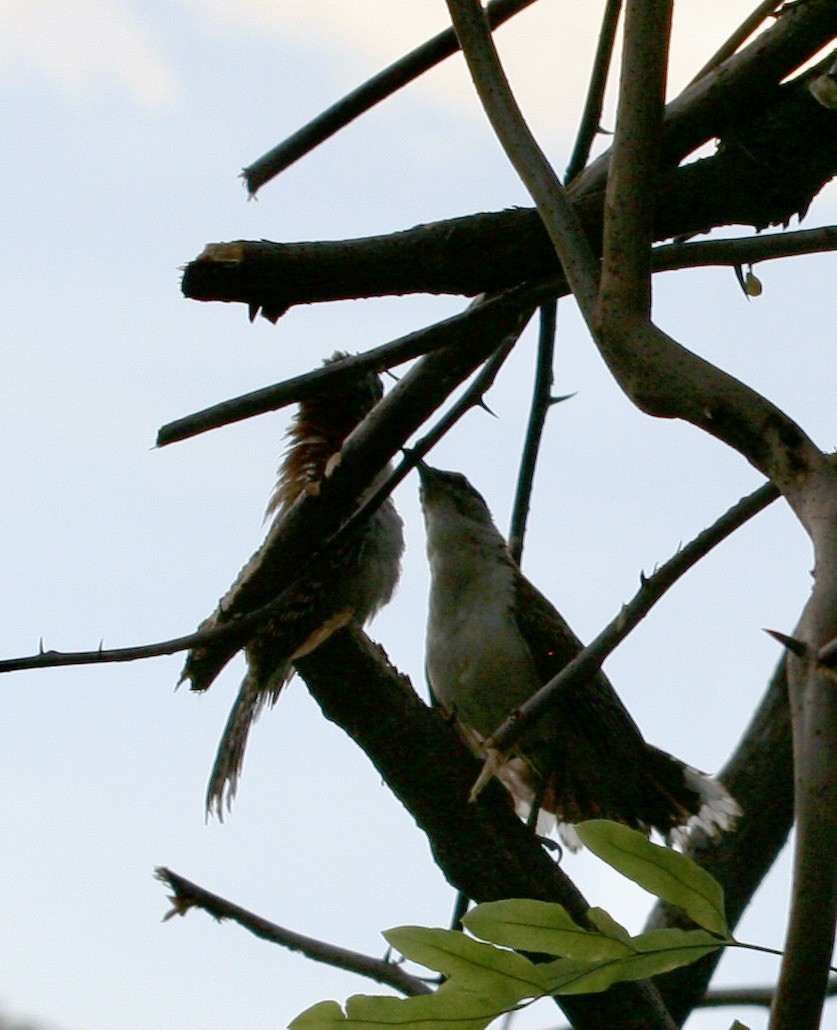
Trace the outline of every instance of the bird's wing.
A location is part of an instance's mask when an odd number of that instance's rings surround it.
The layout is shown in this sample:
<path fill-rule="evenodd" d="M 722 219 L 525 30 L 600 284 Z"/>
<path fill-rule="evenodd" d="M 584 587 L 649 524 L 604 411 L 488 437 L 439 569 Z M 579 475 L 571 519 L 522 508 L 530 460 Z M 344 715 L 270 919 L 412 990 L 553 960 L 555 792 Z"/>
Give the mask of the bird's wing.
<path fill-rule="evenodd" d="M 599 816 L 634 823 L 644 821 L 641 814 L 647 810 L 645 770 L 647 746 L 639 729 L 604 674 L 600 670 L 586 681 L 567 688 L 554 699 L 552 705 L 523 737 L 520 749 L 549 782 L 557 812 L 568 822 Z M 518 581 L 517 614 L 519 628 L 528 644 L 542 683 L 546 683 L 579 654 L 583 646 L 566 622 L 543 595 L 522 575 Z M 527 741 L 531 741 L 531 752 L 526 749 Z"/>

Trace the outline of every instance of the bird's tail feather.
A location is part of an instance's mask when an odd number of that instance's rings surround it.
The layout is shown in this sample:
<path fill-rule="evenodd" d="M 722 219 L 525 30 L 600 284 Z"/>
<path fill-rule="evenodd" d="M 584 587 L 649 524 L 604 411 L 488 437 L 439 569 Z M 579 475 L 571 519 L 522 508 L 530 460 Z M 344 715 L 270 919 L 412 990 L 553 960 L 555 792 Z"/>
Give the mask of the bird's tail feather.
<path fill-rule="evenodd" d="M 693 829 L 700 828 L 710 837 L 716 836 L 719 832 L 733 829 L 743 811 L 721 782 L 684 763 L 661 750 L 649 745 L 647 749 L 649 777 L 662 794 L 671 802 L 672 809 L 683 809 L 683 818 L 679 821 L 673 819 L 668 835 L 669 842 L 683 845 Z"/>
<path fill-rule="evenodd" d="M 222 822 L 225 808 L 229 812 L 236 794 L 251 726 L 266 705 L 274 705 L 288 677 L 290 669 L 286 666 L 271 677 L 272 686 L 266 689 L 252 670 L 245 676 L 229 716 L 219 745 L 207 788 L 206 801 L 207 815 L 215 814 Z"/>

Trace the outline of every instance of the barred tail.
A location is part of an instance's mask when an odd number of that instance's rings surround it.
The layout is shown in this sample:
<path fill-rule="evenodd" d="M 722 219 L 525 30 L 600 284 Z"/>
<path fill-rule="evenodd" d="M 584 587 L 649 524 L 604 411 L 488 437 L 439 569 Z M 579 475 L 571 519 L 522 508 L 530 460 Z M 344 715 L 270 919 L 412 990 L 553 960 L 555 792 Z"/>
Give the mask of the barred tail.
<path fill-rule="evenodd" d="M 722 783 L 656 748 L 648 746 L 648 768 L 650 777 L 670 801 L 672 805 L 672 815 L 667 835 L 670 843 L 684 845 L 691 831 L 697 827 L 713 838 L 721 832 L 734 829 L 737 820 L 742 814 L 741 808 Z M 676 810 L 681 814 L 674 818 Z"/>
<path fill-rule="evenodd" d="M 206 793 L 206 810 L 208 815 L 214 814 L 223 822 L 224 810 L 230 811 L 236 794 L 251 726 L 266 705 L 273 705 L 289 675 L 289 667 L 277 672 L 271 679 L 277 686 L 267 690 L 260 684 L 252 671 L 245 676 L 227 721 L 215 758 Z"/>

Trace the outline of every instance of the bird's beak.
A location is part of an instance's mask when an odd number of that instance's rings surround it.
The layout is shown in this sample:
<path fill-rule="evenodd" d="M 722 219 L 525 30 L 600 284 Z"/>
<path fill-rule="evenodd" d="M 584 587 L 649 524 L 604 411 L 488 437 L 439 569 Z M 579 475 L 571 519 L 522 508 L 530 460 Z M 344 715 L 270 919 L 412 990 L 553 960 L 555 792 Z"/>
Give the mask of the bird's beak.
<path fill-rule="evenodd" d="M 420 459 L 416 466 L 421 482 L 422 486 L 427 486 L 428 484 L 437 480 L 439 471 Z"/>

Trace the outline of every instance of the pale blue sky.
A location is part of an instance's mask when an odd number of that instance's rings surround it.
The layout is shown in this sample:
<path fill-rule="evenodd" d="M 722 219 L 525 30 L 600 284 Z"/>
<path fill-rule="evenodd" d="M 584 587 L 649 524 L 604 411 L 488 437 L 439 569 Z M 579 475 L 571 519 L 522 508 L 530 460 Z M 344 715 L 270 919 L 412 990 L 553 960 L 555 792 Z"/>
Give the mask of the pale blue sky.
<path fill-rule="evenodd" d="M 212 240 L 338 238 L 400 229 L 435 218 L 529 203 L 484 123 L 458 59 L 396 97 L 300 163 L 248 204 L 237 171 L 327 104 L 445 23 L 443 0 L 323 2 L 45 0 L 27 5 L 0 1 L 0 101 L 3 115 L 2 330 L 5 339 L 0 456 L 4 477 L 1 655 L 92 648 L 164 639 L 194 629 L 257 545 L 289 412 L 279 412 L 156 452 L 157 427 L 188 412 L 304 371 L 337 348 L 366 349 L 462 308 L 461 299 L 420 297 L 294 309 L 275 326 L 248 323 L 243 307 L 189 303 L 179 295 L 179 268 Z M 274 1029 L 317 1000 L 375 989 L 372 985 L 279 950 L 199 913 L 161 924 L 167 901 L 151 870 L 159 863 L 286 926 L 357 950 L 380 953 L 379 930 L 403 923 L 446 924 L 453 899 L 412 820 L 389 795 L 363 754 L 322 718 L 299 681 L 256 729 L 235 809 L 225 825 L 203 823 L 203 793 L 212 758 L 241 670 L 236 662 L 205 698 L 173 691 L 182 662 L 179 656 L 139 664 L 18 674 L 0 680 L 0 774 L 4 787 L 0 867 L 0 1014 L 35 1017 L 54 1030 Z M 560 308 L 556 391 L 578 393 L 549 419 L 524 566 L 585 639 L 612 617 L 647 572 L 760 481 L 740 458 L 686 425 L 648 421 L 615 388 L 569 303 Z M 809 589 L 810 547 L 792 517 L 778 503 L 688 576 L 607 664 L 610 676 L 650 740 L 711 772 L 732 748 L 779 655 L 762 626 L 791 631 Z M 834 447 L 834 258 L 820 255 L 760 266 L 764 296 L 747 303 L 729 271 L 711 269 L 658 277 L 655 313 L 664 329 L 772 397 L 824 447 Z M 498 35 L 527 114 L 560 171 L 566 165 L 600 5 L 545 0 Z M 432 459 L 469 475 L 505 528 L 530 387 L 534 340 L 529 332 L 488 401 L 498 418 L 474 411 Z M 421 691 L 426 573 L 415 483 L 407 480 L 395 498 L 406 519 L 408 549 L 402 586 L 371 632 Z M 742 2 L 685 3 L 673 80 L 681 85 L 752 6 Z M 647 903 L 588 857 L 566 859 L 588 898 L 638 928 Z M 742 923 L 741 937 L 781 947 L 789 865 L 785 855 Z M 724 983 L 767 982 L 777 967 L 771 959 L 731 956 L 721 969 Z M 696 1016 L 691 1030 L 727 1027 L 735 1014 L 755 1030 L 765 1025 L 761 1014 L 743 1010 Z M 816 202 L 805 225 L 837 222 L 834 190 Z M 520 1017 L 520 1027 L 552 1026 L 561 1020 L 549 1005 Z"/>

